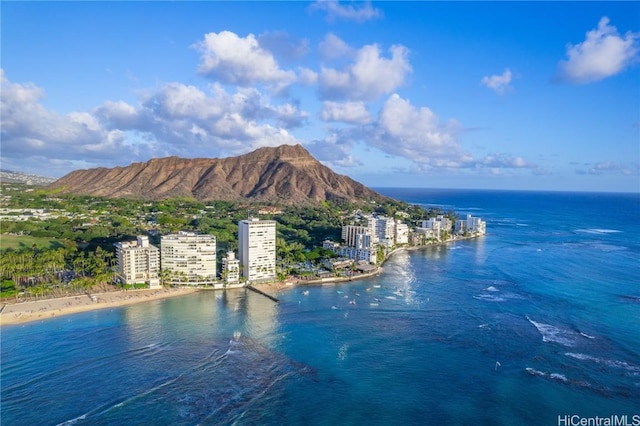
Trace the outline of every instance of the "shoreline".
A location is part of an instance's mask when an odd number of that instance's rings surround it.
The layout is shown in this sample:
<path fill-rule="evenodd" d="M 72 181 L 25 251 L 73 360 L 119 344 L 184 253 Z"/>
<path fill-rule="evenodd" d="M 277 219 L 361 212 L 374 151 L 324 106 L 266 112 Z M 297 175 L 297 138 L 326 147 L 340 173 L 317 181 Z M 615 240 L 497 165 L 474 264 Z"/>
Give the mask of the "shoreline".
<path fill-rule="evenodd" d="M 0 315 L 0 326 L 19 324 L 96 310 L 126 306 L 151 301 L 159 300 L 189 294 L 199 290 L 195 288 L 170 288 L 168 289 L 146 289 L 87 294 L 34 301 L 15 303 L 8 303 L 3 305 Z"/>
<path fill-rule="evenodd" d="M 19 324 L 101 309 L 114 308 L 189 294 L 202 290 L 195 287 L 181 287 L 179 288 L 145 289 L 79 295 L 25 302 L 4 304 L 0 310 L 0 326 Z M 306 281 L 302 280 L 294 280 L 282 282 L 256 284 L 255 287 L 270 294 L 294 288 L 299 286 L 328 285 L 361 280 L 381 274 L 384 270 L 383 265 L 394 254 L 403 251 L 413 251 L 464 240 L 475 239 L 480 236 L 470 236 L 434 243 L 417 246 L 399 247 L 387 254 L 379 266 L 373 271 L 349 277 L 333 277 Z"/>
<path fill-rule="evenodd" d="M 328 285 L 360 280 L 381 274 L 384 270 L 383 266 L 385 262 L 391 258 L 394 254 L 405 251 L 409 252 L 434 247 L 441 246 L 459 241 L 463 241 L 477 239 L 486 235 L 472 235 L 464 237 L 456 237 L 446 241 L 439 241 L 417 246 L 407 246 L 399 247 L 389 252 L 373 272 L 364 273 L 349 277 L 334 277 L 322 279 L 308 280 L 300 280 L 288 281 L 277 283 L 272 283 L 256 284 L 255 287 L 267 292 L 275 292 L 277 295 L 280 291 L 292 289 L 298 286 Z"/>

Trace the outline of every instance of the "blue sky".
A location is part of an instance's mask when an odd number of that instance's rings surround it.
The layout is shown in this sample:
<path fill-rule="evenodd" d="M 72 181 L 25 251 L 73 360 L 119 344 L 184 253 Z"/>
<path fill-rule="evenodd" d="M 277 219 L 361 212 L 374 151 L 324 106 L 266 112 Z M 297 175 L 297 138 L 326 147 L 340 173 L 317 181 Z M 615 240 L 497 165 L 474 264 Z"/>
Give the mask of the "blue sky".
<path fill-rule="evenodd" d="M 246 153 L 263 146 L 300 143 L 324 164 L 369 186 L 608 191 L 640 191 L 640 2 L 349 2 L 3 2 L 1 11 L 2 123 L 1 168 L 58 177 L 78 168 L 123 166 L 152 158 L 168 156 L 221 158 Z"/>

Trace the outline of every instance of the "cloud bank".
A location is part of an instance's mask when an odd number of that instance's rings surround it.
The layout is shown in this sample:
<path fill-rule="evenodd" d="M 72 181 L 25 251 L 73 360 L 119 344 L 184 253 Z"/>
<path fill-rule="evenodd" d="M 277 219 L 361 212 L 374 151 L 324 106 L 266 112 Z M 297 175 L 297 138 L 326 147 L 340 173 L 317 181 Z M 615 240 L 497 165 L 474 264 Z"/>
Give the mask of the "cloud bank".
<path fill-rule="evenodd" d="M 393 45 L 385 51 L 376 43 L 353 48 L 331 32 L 318 44 L 318 54 L 325 62 L 319 64 L 319 71 L 303 67 L 284 68 L 275 57 L 296 63 L 309 54 L 309 43 L 305 40 L 297 40 L 282 32 L 241 36 L 230 31 L 207 34 L 192 46 L 198 54 L 197 73 L 205 78 L 203 86 L 173 82 L 162 83 L 153 88 L 138 92 L 134 103 L 108 99 L 90 110 L 60 114 L 43 106 L 45 91 L 33 83 L 13 83 L 2 73 L 2 162 L 10 165 L 20 162 L 27 167 L 45 169 L 60 175 L 79 167 L 114 166 L 171 155 L 186 157 L 223 157 L 242 154 L 261 147 L 301 143 L 307 145 L 317 158 L 332 166 L 351 167 L 363 164 L 353 153 L 356 145 L 393 157 L 409 160 L 420 172 L 435 169 L 536 169 L 535 165 L 521 158 L 502 153 L 476 157 L 465 150 L 460 141 L 463 126 L 455 120 L 442 121 L 429 107 L 414 105 L 396 92 L 405 85 L 412 70 L 407 46 Z M 501 76 L 484 77 L 483 84 L 499 92 L 506 90 L 511 82 L 511 73 L 508 68 Z M 291 96 L 303 88 L 315 99 L 303 98 L 319 108 L 312 114 L 301 108 L 302 100 Z M 305 140 L 295 135 L 297 131 L 314 135 Z M 322 124 L 309 133 L 310 124 Z"/>

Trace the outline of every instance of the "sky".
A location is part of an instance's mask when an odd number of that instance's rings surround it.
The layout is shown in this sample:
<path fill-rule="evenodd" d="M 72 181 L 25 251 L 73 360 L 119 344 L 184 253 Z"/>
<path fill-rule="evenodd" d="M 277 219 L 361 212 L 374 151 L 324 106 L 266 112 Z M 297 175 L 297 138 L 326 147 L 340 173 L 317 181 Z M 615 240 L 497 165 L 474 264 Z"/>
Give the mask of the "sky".
<path fill-rule="evenodd" d="M 0 13 L 1 168 L 57 178 L 75 169 L 123 166 L 165 156 L 221 158 L 247 153 L 264 146 L 301 143 L 321 163 L 370 187 L 399 187 L 640 192 L 640 2 L 421 2 L 266 1 L 260 2 L 2 2 Z"/>

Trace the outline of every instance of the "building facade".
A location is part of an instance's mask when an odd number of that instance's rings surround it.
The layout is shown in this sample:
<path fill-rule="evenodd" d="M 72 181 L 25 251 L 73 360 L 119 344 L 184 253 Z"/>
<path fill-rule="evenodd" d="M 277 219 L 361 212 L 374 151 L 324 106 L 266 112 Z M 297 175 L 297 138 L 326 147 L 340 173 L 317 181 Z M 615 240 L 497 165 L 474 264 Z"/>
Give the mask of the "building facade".
<path fill-rule="evenodd" d="M 276 279 L 276 222 L 272 220 L 260 220 L 256 218 L 249 219 L 238 222 L 239 261 L 242 275 L 248 283 L 271 281 Z"/>
<path fill-rule="evenodd" d="M 456 221 L 455 228 L 455 232 L 459 234 L 463 234 L 468 233 L 479 235 L 486 235 L 486 222 L 478 217 L 473 217 L 472 215 L 468 214 L 466 219 L 463 219 Z"/>
<path fill-rule="evenodd" d="M 239 284 L 240 280 L 240 262 L 235 256 L 235 252 L 228 252 L 226 257 L 222 259 L 222 278 L 225 284 L 231 286 Z"/>
<path fill-rule="evenodd" d="M 342 227 L 342 240 L 344 241 L 344 245 L 352 247 L 356 247 L 361 249 L 366 248 L 370 248 L 373 242 L 373 233 L 369 227 L 363 226 L 348 225 Z"/>
<path fill-rule="evenodd" d="M 395 241 L 396 245 L 404 245 L 409 243 L 409 229 L 408 225 L 400 221 L 396 221 L 395 230 Z"/>
<path fill-rule="evenodd" d="M 339 256 L 344 257 L 357 261 L 363 261 L 375 264 L 377 263 L 377 249 L 373 248 L 364 249 L 360 249 L 353 247 L 344 246 L 340 247 Z"/>
<path fill-rule="evenodd" d="M 161 266 L 166 273 L 171 284 L 205 285 L 212 285 L 217 282 L 216 245 L 216 236 L 182 231 L 176 234 L 170 234 L 161 237 Z"/>
<path fill-rule="evenodd" d="M 368 220 L 369 226 L 374 236 L 375 241 L 386 247 L 392 247 L 395 243 L 396 220 L 392 218 L 381 216 L 376 217 L 370 217 Z"/>
<path fill-rule="evenodd" d="M 160 280 L 159 276 L 160 266 L 160 254 L 158 248 L 150 244 L 147 236 L 138 236 L 136 241 L 120 242 L 115 244 L 116 250 L 117 267 L 118 279 L 125 284 L 146 284 L 151 288 L 156 288 L 160 287 Z"/>

